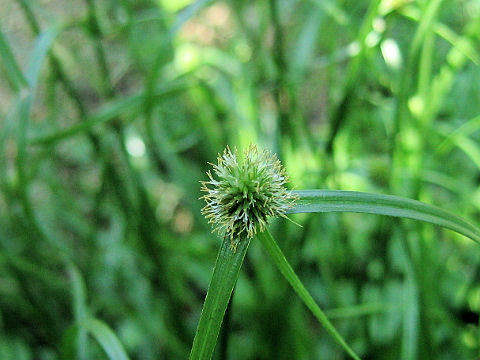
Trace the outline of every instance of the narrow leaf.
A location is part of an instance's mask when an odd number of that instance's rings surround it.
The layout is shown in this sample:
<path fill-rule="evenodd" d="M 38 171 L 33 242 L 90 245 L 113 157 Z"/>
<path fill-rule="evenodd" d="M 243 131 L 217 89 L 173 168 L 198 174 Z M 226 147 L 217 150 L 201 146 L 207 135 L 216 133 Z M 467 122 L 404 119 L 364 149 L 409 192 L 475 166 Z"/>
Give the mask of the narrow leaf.
<path fill-rule="evenodd" d="M 216 262 L 213 275 L 209 287 L 190 355 L 190 359 L 201 360 L 211 359 L 213 353 L 225 312 L 232 292 L 238 277 L 241 266 L 251 239 L 243 239 L 239 241 L 236 249 L 232 249 L 230 238 L 225 238 L 222 243 Z"/>
<path fill-rule="evenodd" d="M 279 247 L 268 230 L 258 234 L 257 237 L 272 259 L 277 267 L 304 303 L 310 310 L 324 328 L 353 359 L 359 359 L 359 358 L 334 327 L 325 314 L 319 307 L 308 291 L 304 286 L 290 265 Z"/>
<path fill-rule="evenodd" d="M 299 197 L 296 206 L 289 211 L 289 213 L 330 212 L 351 212 L 375 214 L 419 220 L 444 227 L 459 233 L 479 243 L 480 243 L 480 229 L 457 216 L 437 207 L 414 200 L 394 196 L 351 191 L 325 190 L 301 190 L 292 192 Z"/>
<path fill-rule="evenodd" d="M 129 111 L 136 109 L 142 105 L 145 100 L 145 92 L 142 93 L 114 100 L 104 106 L 96 113 L 89 116 L 82 121 L 70 127 L 56 131 L 50 134 L 37 136 L 29 139 L 29 145 L 45 145 L 52 144 L 57 142 L 74 136 L 113 120 L 119 116 L 123 115 Z M 155 89 L 154 95 L 155 99 L 175 93 L 183 90 L 189 85 L 185 82 L 181 81 L 173 81 Z"/>
<path fill-rule="evenodd" d="M 31 55 L 30 60 L 25 73 L 25 77 L 31 89 L 35 89 L 38 81 L 41 68 L 43 64 L 45 58 L 48 52 L 53 44 L 54 40 L 61 30 L 61 26 L 55 26 L 46 30 L 40 34 L 37 38 Z"/>
<path fill-rule="evenodd" d="M 37 89 L 37 86 L 42 66 L 44 62 L 56 36 L 60 30 L 60 27 L 52 27 L 38 35 L 25 74 L 25 78 L 28 84 L 28 90 L 19 94 L 13 114 L 11 115 L 18 116 L 17 141 L 17 156 L 18 190 L 20 199 L 26 216 L 37 235 L 47 241 L 63 253 L 67 250 L 65 243 L 54 237 L 47 234 L 41 224 L 35 216 L 31 202 L 28 195 L 28 190 L 27 161 L 28 157 L 27 150 L 27 140 L 26 135 L 29 129 L 32 110 Z"/>
<path fill-rule="evenodd" d="M 75 321 L 78 324 L 82 323 L 87 317 L 86 294 L 84 281 L 77 267 L 73 264 L 69 264 L 68 270 L 71 281 L 72 290 L 73 310 Z M 87 334 L 85 328 L 80 328 L 76 333 L 76 352 L 78 360 L 83 360 L 87 358 Z"/>
<path fill-rule="evenodd" d="M 0 29 L 0 58 L 5 68 L 5 72 L 9 80 L 12 84 L 16 91 L 18 91 L 27 84 L 22 72 L 13 54 L 6 38 Z"/>
<path fill-rule="evenodd" d="M 103 322 L 99 320 L 92 318 L 84 322 L 82 322 L 81 327 L 87 330 L 100 345 L 107 355 L 110 360 L 128 360 L 129 358 L 120 341 L 116 336 L 112 330 Z"/>

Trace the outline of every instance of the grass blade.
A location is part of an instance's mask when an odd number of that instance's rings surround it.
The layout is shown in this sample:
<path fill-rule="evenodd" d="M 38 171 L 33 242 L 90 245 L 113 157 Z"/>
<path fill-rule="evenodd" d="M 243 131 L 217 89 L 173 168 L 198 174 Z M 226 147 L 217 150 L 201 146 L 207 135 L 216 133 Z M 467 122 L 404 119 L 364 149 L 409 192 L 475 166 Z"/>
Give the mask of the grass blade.
<path fill-rule="evenodd" d="M 454 32 L 451 28 L 444 24 L 436 21 L 433 25 L 433 31 L 442 38 L 452 45 L 453 48 L 457 49 L 460 53 L 469 58 L 474 64 L 479 65 L 480 63 L 480 54 L 476 51 L 475 47 L 472 43 L 468 38 L 464 36 L 460 36 Z M 398 12 L 405 17 L 418 22 L 422 19 L 422 15 L 419 10 L 412 6 L 406 6 L 401 8 Z"/>
<path fill-rule="evenodd" d="M 145 95 L 142 91 L 142 93 L 114 100 L 105 105 L 96 113 L 89 116 L 81 122 L 64 129 L 58 130 L 50 134 L 44 135 L 38 135 L 29 139 L 29 145 L 50 145 L 62 140 L 66 139 L 85 132 L 105 123 L 113 120 L 117 117 L 122 115 L 141 106 L 145 100 Z M 155 99 L 173 94 L 184 90 L 189 84 L 181 81 L 172 81 L 172 83 L 156 88 L 154 94 Z"/>
<path fill-rule="evenodd" d="M 27 68 L 25 72 L 25 77 L 31 89 L 36 89 L 39 78 L 41 68 L 46 57 L 56 37 L 62 29 L 59 25 L 50 28 L 39 34 L 36 40 L 36 43 L 30 57 L 30 61 Z"/>
<path fill-rule="evenodd" d="M 82 328 L 85 328 L 95 339 L 100 345 L 107 355 L 111 360 L 128 360 L 129 358 L 123 347 L 121 343 L 112 330 L 103 322 L 97 319 L 91 318 L 81 324 Z"/>
<path fill-rule="evenodd" d="M 473 240 L 480 244 L 480 229 L 457 216 L 437 207 L 414 200 L 388 195 L 349 191 L 327 190 L 300 190 L 292 192 L 299 196 L 296 206 L 288 212 L 293 213 L 330 212 L 350 212 L 365 213 L 405 218 L 422 221 L 441 226 L 459 233 Z"/>
<path fill-rule="evenodd" d="M 340 335 L 322 310 L 318 306 L 308 291 L 304 286 L 290 265 L 279 247 L 268 230 L 258 234 L 257 237 L 272 259 L 277 267 L 301 299 L 310 310 L 324 328 L 337 342 L 353 359 L 360 359 Z"/>
<path fill-rule="evenodd" d="M 71 280 L 73 303 L 73 311 L 76 323 L 79 324 L 87 319 L 86 292 L 83 279 L 78 269 L 73 264 L 69 264 L 68 270 Z M 87 359 L 87 334 L 85 328 L 79 328 L 76 334 L 76 352 L 78 360 L 83 360 Z"/>
<path fill-rule="evenodd" d="M 190 356 L 192 360 L 206 359 L 211 359 L 226 309 L 232 292 L 238 277 L 241 266 L 251 239 L 240 240 L 235 250 L 232 249 L 231 242 L 229 238 L 223 240 L 215 265 L 213 275 L 210 283 L 197 330 L 195 336 Z"/>
<path fill-rule="evenodd" d="M 59 26 L 55 26 L 38 35 L 25 74 L 25 78 L 28 85 L 28 89 L 18 95 L 18 100 L 12 116 L 18 117 L 17 140 L 17 159 L 18 193 L 25 214 L 30 223 L 32 230 L 41 238 L 47 241 L 65 255 L 66 249 L 65 243 L 54 237 L 47 234 L 35 215 L 33 206 L 29 197 L 28 190 L 29 185 L 28 170 L 27 135 L 29 129 L 33 104 L 36 96 L 38 82 L 41 72 L 42 66 L 53 43 L 55 38 L 61 29 Z"/>
<path fill-rule="evenodd" d="M 3 63 L 5 68 L 5 72 L 9 80 L 12 84 L 16 91 L 18 91 L 27 85 L 26 79 L 25 79 L 21 70 L 12 52 L 7 40 L 0 29 L 0 58 Z"/>
<path fill-rule="evenodd" d="M 445 138 L 438 147 L 437 150 L 441 155 L 444 155 L 450 151 L 456 146 L 460 147 L 459 145 L 468 137 L 475 132 L 480 128 L 480 116 L 477 116 L 469 120 L 459 127 L 453 130 L 451 129 L 437 129 L 437 132 L 446 137 Z"/>

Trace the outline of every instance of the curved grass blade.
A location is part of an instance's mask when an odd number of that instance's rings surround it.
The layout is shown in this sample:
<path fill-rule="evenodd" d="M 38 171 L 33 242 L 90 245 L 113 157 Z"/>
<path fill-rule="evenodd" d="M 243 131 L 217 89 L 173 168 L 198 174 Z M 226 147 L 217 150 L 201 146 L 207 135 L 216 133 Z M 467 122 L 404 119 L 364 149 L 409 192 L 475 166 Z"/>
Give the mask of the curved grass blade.
<path fill-rule="evenodd" d="M 290 284 L 300 298 L 313 314 L 324 328 L 351 357 L 358 360 L 360 359 L 341 336 L 329 320 L 325 314 L 318 306 L 308 291 L 304 286 L 288 262 L 270 233 L 267 228 L 267 230 L 256 235 L 272 259 L 277 267 L 285 278 Z"/>
<path fill-rule="evenodd" d="M 480 244 L 480 229 L 459 217 L 435 206 L 430 205 L 414 200 L 394 196 L 351 191 L 325 190 L 300 190 L 292 192 L 299 197 L 294 209 L 293 207 L 288 213 L 332 212 L 350 212 L 365 213 L 405 218 L 422 221 L 441 226 L 459 233 L 473 240 Z"/>
<path fill-rule="evenodd" d="M 61 352 L 61 358 L 67 360 L 76 358 L 79 359 L 78 346 L 80 345 L 78 341 L 79 336 L 83 336 L 82 334 L 90 333 L 95 340 L 97 341 L 105 353 L 110 360 L 130 360 L 122 344 L 110 327 L 100 320 L 93 318 L 89 318 L 82 322 L 74 324 L 67 329 L 62 339 L 62 343 L 60 348 Z"/>
<path fill-rule="evenodd" d="M 251 239 L 243 239 L 239 241 L 236 249 L 232 249 L 231 242 L 229 238 L 223 240 L 217 259 L 212 277 L 204 304 L 190 355 L 190 359 L 200 360 L 207 360 L 211 359 L 215 346 L 226 309 L 232 292 L 238 277 L 241 266 Z"/>
<path fill-rule="evenodd" d="M 479 65 L 480 63 L 480 54 L 476 51 L 475 47 L 468 37 L 459 35 L 455 33 L 452 29 L 443 23 L 439 22 L 433 22 L 433 30 L 438 36 L 442 38 L 446 41 L 451 44 L 451 46 L 474 63 L 474 64 Z M 399 14 L 404 16 L 409 19 L 420 22 L 422 18 L 422 15 L 420 10 L 412 6 L 406 6 L 398 9 Z"/>
<path fill-rule="evenodd" d="M 69 138 L 103 124 L 113 120 L 117 117 L 137 108 L 143 104 L 145 100 L 145 92 L 123 98 L 117 99 L 112 101 L 103 107 L 96 113 L 89 116 L 81 122 L 64 129 L 59 130 L 46 135 L 37 136 L 29 139 L 29 145 L 50 145 L 62 140 Z M 156 88 L 153 95 L 155 99 L 173 94 L 184 90 L 190 85 L 180 80 Z"/>
<path fill-rule="evenodd" d="M 29 63 L 25 72 L 25 78 L 31 90 L 36 90 L 41 68 L 47 55 L 51 48 L 57 35 L 61 32 L 62 28 L 59 24 L 44 31 L 38 35 L 35 46 L 31 54 Z"/>
<path fill-rule="evenodd" d="M 480 116 L 476 116 L 468 121 L 458 128 L 454 130 L 448 129 L 443 130 L 438 132 L 445 136 L 445 138 L 438 147 L 437 150 L 440 154 L 444 155 L 448 152 L 455 146 L 460 143 L 471 134 L 478 130 L 480 127 Z"/>
<path fill-rule="evenodd" d="M 120 341 L 111 329 L 103 322 L 97 319 L 91 318 L 80 324 L 80 326 L 89 332 L 100 345 L 104 351 L 107 355 L 109 359 L 114 360 L 130 360 Z"/>

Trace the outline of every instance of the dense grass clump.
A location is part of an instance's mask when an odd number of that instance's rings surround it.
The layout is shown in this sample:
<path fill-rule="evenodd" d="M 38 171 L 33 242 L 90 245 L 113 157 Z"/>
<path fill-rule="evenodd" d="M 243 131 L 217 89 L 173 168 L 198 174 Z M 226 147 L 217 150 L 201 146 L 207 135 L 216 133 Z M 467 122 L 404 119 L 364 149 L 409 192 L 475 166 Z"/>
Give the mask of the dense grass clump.
<path fill-rule="evenodd" d="M 224 359 L 436 359 L 473 359 L 479 355 L 480 254 L 478 226 L 480 218 L 480 4 L 478 0 L 359 1 L 355 0 L 271 0 L 267 1 L 213 0 L 127 0 L 117 1 L 5 0 L 0 5 L 0 359 L 30 360 L 91 359 L 177 359 L 209 357 Z M 220 154 L 212 172 L 209 164 Z"/>

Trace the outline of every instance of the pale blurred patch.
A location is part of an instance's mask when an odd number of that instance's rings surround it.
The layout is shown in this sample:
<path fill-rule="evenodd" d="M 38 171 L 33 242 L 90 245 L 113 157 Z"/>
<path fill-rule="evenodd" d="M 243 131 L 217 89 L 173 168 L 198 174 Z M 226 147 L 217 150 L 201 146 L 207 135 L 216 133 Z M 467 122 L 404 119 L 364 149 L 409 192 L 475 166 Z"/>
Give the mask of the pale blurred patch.
<path fill-rule="evenodd" d="M 183 27 L 180 33 L 180 39 L 193 42 L 198 44 L 207 46 L 216 45 L 222 46 L 224 44 L 234 35 L 234 25 L 231 11 L 228 5 L 222 2 L 217 2 L 198 14 L 198 15 L 187 22 Z"/>
<path fill-rule="evenodd" d="M 394 70 L 398 70 L 402 67 L 403 61 L 399 46 L 395 40 L 390 38 L 388 38 L 381 42 L 380 46 L 383 58 L 384 58 L 385 62 L 388 66 Z"/>
<path fill-rule="evenodd" d="M 180 208 L 175 214 L 172 225 L 174 230 L 175 231 L 182 234 L 186 234 L 190 233 L 193 227 L 194 221 L 192 213 L 188 210 L 184 208 Z"/>
<path fill-rule="evenodd" d="M 127 140 L 126 144 L 127 150 L 130 155 L 134 157 L 140 157 L 144 155 L 145 155 L 145 145 L 143 141 L 140 137 L 133 135 L 135 136 L 130 136 Z"/>

